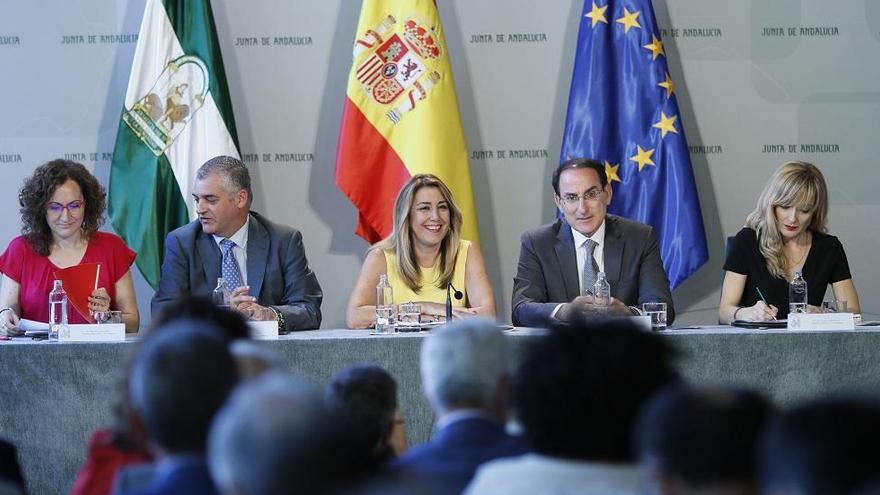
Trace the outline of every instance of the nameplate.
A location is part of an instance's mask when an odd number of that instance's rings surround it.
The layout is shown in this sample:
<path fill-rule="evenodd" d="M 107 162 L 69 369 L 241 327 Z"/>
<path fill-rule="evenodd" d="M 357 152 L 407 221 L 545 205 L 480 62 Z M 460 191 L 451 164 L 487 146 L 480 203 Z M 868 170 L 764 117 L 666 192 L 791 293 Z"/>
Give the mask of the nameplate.
<path fill-rule="evenodd" d="M 125 342 L 125 325 L 122 323 L 114 323 L 112 324 L 69 324 L 67 329 L 62 328 L 59 332 L 59 341 L 64 342 Z"/>
<path fill-rule="evenodd" d="M 628 316 L 627 318 L 630 320 L 641 330 L 650 332 L 652 329 L 651 321 L 651 317 L 646 315 L 642 315 L 638 316 Z"/>
<path fill-rule="evenodd" d="M 787 321 L 788 323 L 787 328 L 792 330 L 811 331 L 855 330 L 853 313 L 789 313 Z"/>
<path fill-rule="evenodd" d="M 273 320 L 274 321 L 247 321 L 250 328 L 251 338 L 255 340 L 279 340 L 278 322 Z"/>

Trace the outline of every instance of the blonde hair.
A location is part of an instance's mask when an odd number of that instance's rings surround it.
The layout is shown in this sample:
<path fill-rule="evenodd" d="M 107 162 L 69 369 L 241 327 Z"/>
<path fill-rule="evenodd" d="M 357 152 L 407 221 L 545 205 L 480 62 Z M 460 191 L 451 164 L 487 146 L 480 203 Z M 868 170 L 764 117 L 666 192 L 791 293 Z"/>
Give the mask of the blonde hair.
<path fill-rule="evenodd" d="M 747 217 L 745 226 L 756 231 L 760 251 L 766 260 L 768 271 L 778 278 L 786 279 L 789 267 L 783 248 L 783 238 L 777 227 L 775 209 L 778 206 L 785 208 L 793 206 L 812 213 L 811 221 L 806 230 L 819 233 L 826 232 L 828 204 L 826 183 L 820 170 L 810 162 L 794 161 L 784 164 L 776 170 L 759 197 L 756 207 Z"/>
<path fill-rule="evenodd" d="M 376 244 L 370 249 L 381 249 L 393 252 L 397 255 L 397 264 L 400 277 L 412 291 L 417 292 L 421 291 L 420 270 L 416 258 L 410 222 L 413 202 L 417 191 L 424 187 L 437 188 L 449 208 L 450 220 L 447 234 L 441 242 L 440 251 L 440 275 L 437 288 L 445 288 L 451 283 L 461 238 L 462 215 L 448 187 L 434 174 L 416 174 L 401 189 L 396 200 L 393 215 L 393 230 L 390 236 Z"/>

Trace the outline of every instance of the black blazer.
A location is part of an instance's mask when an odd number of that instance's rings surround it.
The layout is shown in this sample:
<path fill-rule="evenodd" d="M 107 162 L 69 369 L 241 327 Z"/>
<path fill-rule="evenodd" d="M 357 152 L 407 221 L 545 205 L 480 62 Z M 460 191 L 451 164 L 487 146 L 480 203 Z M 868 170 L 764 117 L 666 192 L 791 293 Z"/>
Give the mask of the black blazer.
<path fill-rule="evenodd" d="M 322 291 L 314 272 L 309 268 L 300 232 L 292 228 L 271 222 L 255 212 L 251 212 L 248 232 L 247 251 L 247 283 L 261 305 L 272 306 L 283 313 L 286 331 L 313 329 L 320 327 Z M 210 297 L 220 275 L 220 265 L 222 254 L 212 235 L 204 233 L 198 220 L 170 232 L 165 241 L 165 255 L 162 265 L 159 287 L 151 301 L 151 311 L 155 315 L 166 305 L 185 294 L 191 294 Z"/>
<path fill-rule="evenodd" d="M 555 222 L 538 227 L 524 233 L 521 238 L 521 249 L 512 297 L 512 321 L 515 326 L 545 327 L 553 311 L 558 304 L 572 301 L 580 293 L 574 240 L 569 225 L 561 219 Z M 629 306 L 638 306 L 645 302 L 665 302 L 667 306 L 667 320 L 671 325 L 675 314 L 667 277 L 661 261 L 658 242 L 651 226 L 608 214 L 605 220 L 604 268 L 611 288 L 611 295 Z"/>

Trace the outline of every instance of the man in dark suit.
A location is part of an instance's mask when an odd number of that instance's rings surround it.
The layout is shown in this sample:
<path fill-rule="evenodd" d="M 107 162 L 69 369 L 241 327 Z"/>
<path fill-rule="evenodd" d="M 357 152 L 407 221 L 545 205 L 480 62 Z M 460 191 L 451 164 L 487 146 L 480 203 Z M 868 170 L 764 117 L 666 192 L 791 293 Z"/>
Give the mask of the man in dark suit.
<path fill-rule="evenodd" d="M 437 433 L 429 443 L 414 447 L 391 465 L 392 471 L 408 482 L 421 482 L 433 488 L 432 493 L 460 493 L 474 475 L 478 466 L 492 459 L 523 454 L 528 450 L 522 439 L 507 434 L 504 429 L 508 400 L 509 376 L 509 345 L 505 337 L 493 321 L 478 320 L 466 320 L 448 325 L 441 331 L 432 334 L 423 341 L 420 361 L 423 389 L 437 417 Z"/>
<path fill-rule="evenodd" d="M 210 296 L 221 276 L 231 291 L 229 305 L 252 320 L 277 320 L 281 331 L 312 329 L 320 327 L 322 292 L 314 272 L 309 268 L 301 235 L 297 230 L 271 222 L 251 209 L 252 195 L 248 170 L 240 160 L 225 155 L 211 159 L 198 169 L 193 194 L 199 219 L 171 232 L 167 237 L 159 287 L 151 301 L 154 315 L 167 304 L 185 294 Z"/>
<path fill-rule="evenodd" d="M 612 199 L 612 188 L 608 182 L 604 166 L 596 161 L 587 159 L 574 159 L 566 162 L 555 171 L 552 180 L 556 205 L 563 214 L 564 219 L 527 231 L 521 238 L 521 250 L 512 298 L 512 321 L 515 326 L 546 326 L 551 319 L 568 321 L 577 313 L 604 311 L 620 314 L 638 314 L 638 305 L 647 302 L 664 302 L 667 306 L 667 322 L 673 323 L 674 311 L 668 280 L 661 261 L 657 239 L 650 226 L 605 213 Z M 593 288 L 598 272 L 605 272 L 612 295 L 610 307 L 599 307 L 584 290 Z"/>

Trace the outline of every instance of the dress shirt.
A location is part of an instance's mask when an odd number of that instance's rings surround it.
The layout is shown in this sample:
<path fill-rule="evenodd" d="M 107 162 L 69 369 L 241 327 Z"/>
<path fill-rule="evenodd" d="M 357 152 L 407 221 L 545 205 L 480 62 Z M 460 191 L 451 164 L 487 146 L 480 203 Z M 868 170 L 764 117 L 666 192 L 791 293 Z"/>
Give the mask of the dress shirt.
<path fill-rule="evenodd" d="M 248 230 L 250 219 L 249 214 L 245 223 L 241 228 L 228 238 L 236 244 L 232 249 L 233 254 L 235 258 L 244 284 L 248 285 L 247 270 L 247 252 Z M 219 248 L 222 255 L 223 249 L 220 243 L 226 238 L 214 234 L 213 237 Z M 229 290 L 234 290 L 236 287 L 230 287 Z"/>

